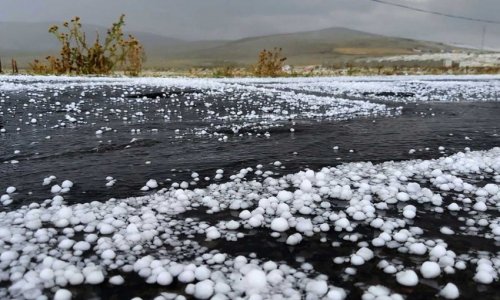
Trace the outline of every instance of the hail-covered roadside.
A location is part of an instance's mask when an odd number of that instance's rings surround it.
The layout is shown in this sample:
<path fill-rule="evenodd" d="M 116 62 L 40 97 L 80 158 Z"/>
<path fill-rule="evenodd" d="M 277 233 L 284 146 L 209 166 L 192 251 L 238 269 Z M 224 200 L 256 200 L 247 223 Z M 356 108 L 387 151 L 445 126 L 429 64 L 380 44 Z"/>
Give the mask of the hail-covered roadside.
<path fill-rule="evenodd" d="M 130 297 L 162 299 L 340 299 L 361 297 L 365 299 L 401 299 L 418 296 L 419 292 L 448 299 L 474 295 L 477 288 L 490 295 L 498 284 L 500 261 L 497 245 L 500 238 L 500 147 L 477 152 L 466 148 L 453 154 L 440 147 L 440 158 L 378 162 L 362 161 L 339 164 L 333 161 L 324 167 L 286 172 L 286 162 L 275 161 L 272 165 L 280 174 L 267 170 L 263 161 L 228 172 L 221 166 L 210 176 L 201 175 L 195 170 L 190 170 L 190 179 L 180 182 L 162 181 L 157 178 L 139 178 L 141 196 L 123 196 L 97 202 L 90 196 L 75 202 L 70 195 L 79 188 L 80 178 L 64 178 L 45 173 L 39 174 L 39 185 L 45 191 L 34 199 L 20 177 L 0 189 L 0 299 L 71 299 L 88 295 L 85 289 L 92 286 L 108 289 L 123 287 Z M 368 79 L 227 79 L 95 78 L 2 76 L 0 80 L 0 133 L 3 142 L 12 143 L 0 150 L 1 168 L 16 168 L 32 162 L 52 159 L 52 153 L 36 153 L 37 145 L 56 141 L 72 150 L 70 156 L 99 153 L 100 149 L 141 151 L 141 129 L 153 135 L 162 130 L 171 132 L 169 140 L 186 139 L 201 142 L 205 139 L 221 143 L 247 136 L 272 140 L 270 129 L 284 127 L 293 135 L 296 121 L 308 122 L 398 117 L 404 109 L 391 103 L 433 100 L 435 96 L 445 101 L 468 100 L 496 100 L 499 86 L 496 78 L 483 78 L 479 83 L 467 77 L 444 80 L 438 78 Z M 120 183 L 121 178 L 102 173 L 101 185 L 111 190 Z M 105 142 L 107 138 L 118 139 L 125 129 L 132 140 L 123 147 Z M 131 280 L 144 288 L 155 287 L 154 295 L 130 288 Z M 64 143 L 76 130 L 82 137 L 82 143 Z M 102 140 L 98 147 L 88 152 L 84 144 Z M 408 156 L 418 152 L 409 146 Z M 143 165 L 155 164 L 146 158 Z M 70 95 L 73 100 L 57 100 Z"/>
<path fill-rule="evenodd" d="M 259 169 L 245 168 L 226 183 L 211 185 L 203 189 L 169 188 L 147 196 L 71 205 L 66 204 L 61 194 L 0 215 L 0 225 L 2 281 L 12 282 L 2 293 L 3 298 L 36 298 L 42 295 L 44 289 L 84 284 L 123 284 L 123 276 L 108 274 L 135 272 L 148 283 L 168 286 L 175 280 L 185 285 L 185 293 L 200 298 L 233 298 L 257 294 L 261 296 L 279 296 L 283 298 L 320 297 L 342 300 L 348 292 L 336 286 L 305 261 L 299 270 L 284 263 L 254 256 L 235 256 L 201 245 L 205 241 L 223 239 L 235 243 L 244 243 L 249 230 L 262 231 L 272 236 L 276 242 L 294 246 L 318 236 L 323 244 L 332 246 L 332 256 L 324 259 L 344 266 L 346 275 L 356 280 L 356 268 L 370 262 L 392 276 L 392 280 L 403 286 L 414 287 L 422 280 L 440 277 L 446 279 L 448 275 L 462 272 L 466 269 L 475 270 L 471 280 L 481 284 L 490 284 L 498 279 L 500 263 L 497 253 L 481 251 L 458 251 L 448 244 L 446 238 L 433 238 L 434 233 L 423 229 L 414 219 L 421 214 L 448 215 L 457 219 L 456 231 L 444 233 L 452 236 L 456 234 L 478 237 L 485 240 L 496 240 L 500 234 L 498 211 L 500 172 L 500 147 L 489 151 L 461 153 L 437 160 L 392 162 L 375 165 L 368 162 L 352 163 L 316 171 L 309 170 L 276 178 L 246 181 L 244 176 Z M 211 223 L 182 215 L 190 210 L 203 214 L 216 214 L 227 210 L 238 213 L 238 217 Z M 396 257 L 381 259 L 373 254 L 381 248 L 395 249 L 403 255 L 420 257 L 422 263 L 401 263 Z M 335 248 L 343 241 L 353 242 L 352 254 L 335 256 Z M 452 281 L 442 288 L 441 294 L 451 296 L 460 294 Z M 370 287 L 365 293 L 391 293 L 385 287 Z M 477 184 L 469 177 L 479 175 L 491 183 Z"/>

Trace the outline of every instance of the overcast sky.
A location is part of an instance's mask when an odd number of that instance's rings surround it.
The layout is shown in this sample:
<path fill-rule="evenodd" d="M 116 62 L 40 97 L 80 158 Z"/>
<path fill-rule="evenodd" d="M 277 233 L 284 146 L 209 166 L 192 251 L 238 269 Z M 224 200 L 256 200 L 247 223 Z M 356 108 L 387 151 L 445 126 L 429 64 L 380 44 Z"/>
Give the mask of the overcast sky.
<path fill-rule="evenodd" d="M 186 39 L 232 39 L 258 35 L 312 30 L 338 26 L 361 30 L 381 34 L 475 46 L 480 47 L 483 24 L 425 14 L 385 5 L 367 0 L 0 0 L 0 21 L 21 21 L 32 22 L 47 21 L 59 23 L 76 15 L 82 17 L 85 23 L 109 26 L 122 13 L 126 14 L 127 30 L 149 32 Z M 500 0 L 386 0 L 393 2 L 456 15 L 500 21 Z M 486 27 L 485 47 L 500 49 L 500 25 L 491 24 Z"/>

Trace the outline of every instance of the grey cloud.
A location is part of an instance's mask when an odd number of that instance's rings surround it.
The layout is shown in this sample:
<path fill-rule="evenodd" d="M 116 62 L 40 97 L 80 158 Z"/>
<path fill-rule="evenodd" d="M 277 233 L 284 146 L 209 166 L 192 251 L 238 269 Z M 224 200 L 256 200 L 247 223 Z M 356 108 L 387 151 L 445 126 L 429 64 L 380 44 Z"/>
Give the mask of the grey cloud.
<path fill-rule="evenodd" d="M 312 30 L 336 26 L 340 26 L 382 34 L 477 46 L 481 43 L 482 24 L 430 15 L 380 4 L 367 0 L 141 0 L 87 0 L 83 1 L 69 0 L 0 0 L 0 21 L 26 21 L 30 22 L 49 21 L 58 23 L 79 14 L 87 23 L 109 26 L 122 12 L 127 15 L 128 30 L 145 31 L 175 37 L 189 39 L 231 39 L 257 35 Z M 392 0 L 390 1 L 453 14 L 500 21 L 500 1 L 496 0 Z M 486 46 L 500 48 L 500 25 L 487 25 Z"/>

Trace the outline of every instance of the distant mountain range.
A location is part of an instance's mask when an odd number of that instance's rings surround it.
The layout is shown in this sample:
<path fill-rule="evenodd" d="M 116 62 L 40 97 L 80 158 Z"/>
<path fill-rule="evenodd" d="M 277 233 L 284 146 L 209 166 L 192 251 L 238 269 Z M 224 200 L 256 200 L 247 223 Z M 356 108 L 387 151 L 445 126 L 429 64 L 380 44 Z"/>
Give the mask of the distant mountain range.
<path fill-rule="evenodd" d="M 144 45 L 147 56 L 146 68 L 163 68 L 208 67 L 224 65 L 247 65 L 255 62 L 258 52 L 265 48 L 282 47 L 284 55 L 288 57 L 288 63 L 293 65 L 332 64 L 343 62 L 356 58 L 426 53 L 450 52 L 459 48 L 439 43 L 378 35 L 344 28 L 335 27 L 314 31 L 253 37 L 236 40 L 229 40 L 188 41 L 155 34 L 140 32 L 129 32 L 138 38 Z M 29 62 L 36 58 L 41 58 L 58 52 L 58 44 L 56 40 L 47 30 L 53 23 L 26 23 L 0 22 L 0 58 L 6 60 L 12 57 L 17 59 L 21 67 L 26 67 Z M 87 25 L 83 28 L 88 34 L 88 40 L 93 40 L 94 33 L 99 31 L 100 36 L 104 36 L 106 28 L 98 26 Z"/>

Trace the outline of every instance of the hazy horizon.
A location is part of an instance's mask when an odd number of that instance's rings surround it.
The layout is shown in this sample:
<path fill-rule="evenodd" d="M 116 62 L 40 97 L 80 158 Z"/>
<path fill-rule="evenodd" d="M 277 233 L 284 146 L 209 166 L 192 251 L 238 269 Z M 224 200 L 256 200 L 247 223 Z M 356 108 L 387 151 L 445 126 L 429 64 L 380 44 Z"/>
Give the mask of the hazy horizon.
<path fill-rule="evenodd" d="M 126 31 L 138 31 L 187 40 L 233 40 L 247 37 L 318 30 L 333 27 L 341 27 L 383 35 L 439 42 L 456 45 L 465 45 L 480 48 L 482 41 L 483 26 L 487 26 L 484 42 L 485 48 L 500 49 L 500 25 L 468 21 L 421 13 L 397 7 L 389 6 L 368 0 L 339 0 L 335 1 L 317 0 L 304 1 L 298 0 L 257 0 L 253 1 L 221 0 L 204 1 L 200 0 L 150 0 L 140 3 L 133 0 L 110 0 L 106 1 L 90 0 L 84 2 L 56 0 L 31 1 L 25 0 L 12 1 L 0 0 L 2 7 L 0 14 L 0 22 L 17 22 L 36 23 L 41 22 L 60 23 L 76 15 L 80 16 L 84 23 L 108 27 L 122 13 L 126 14 Z M 498 21 L 497 13 L 500 9 L 500 1 L 484 0 L 479 4 L 466 0 L 393 0 L 390 2 L 461 16 Z"/>

